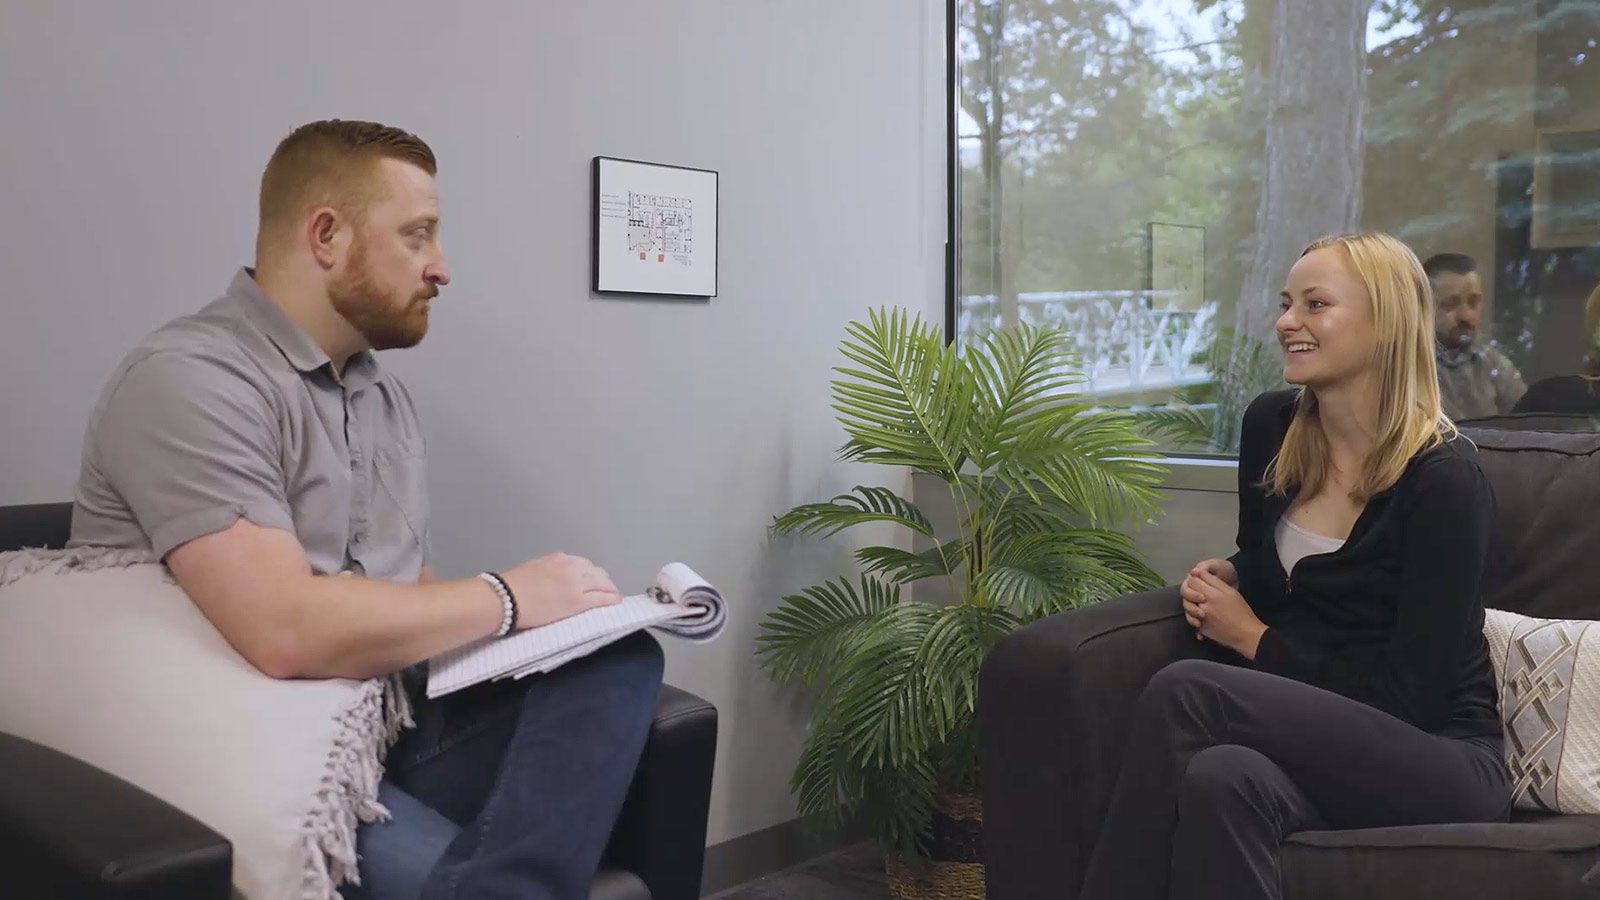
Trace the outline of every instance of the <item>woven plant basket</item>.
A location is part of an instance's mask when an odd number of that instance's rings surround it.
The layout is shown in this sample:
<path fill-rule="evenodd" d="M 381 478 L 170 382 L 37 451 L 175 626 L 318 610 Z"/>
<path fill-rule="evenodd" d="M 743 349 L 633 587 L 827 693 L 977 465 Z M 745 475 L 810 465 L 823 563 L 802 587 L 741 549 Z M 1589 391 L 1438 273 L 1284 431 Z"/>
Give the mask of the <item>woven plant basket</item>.
<path fill-rule="evenodd" d="M 982 811 L 980 796 L 974 793 L 940 793 L 936 800 L 929 860 L 908 862 L 893 853 L 886 856 L 886 871 L 890 896 L 895 900 L 985 900 L 985 882 L 981 851 Z"/>

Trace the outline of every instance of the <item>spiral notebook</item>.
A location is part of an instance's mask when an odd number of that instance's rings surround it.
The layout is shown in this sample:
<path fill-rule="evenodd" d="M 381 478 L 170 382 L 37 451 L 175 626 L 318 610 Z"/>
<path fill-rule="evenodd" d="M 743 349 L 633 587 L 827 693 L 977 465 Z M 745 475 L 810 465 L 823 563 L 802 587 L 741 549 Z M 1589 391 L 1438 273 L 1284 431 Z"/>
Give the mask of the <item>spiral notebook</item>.
<path fill-rule="evenodd" d="M 692 569 L 681 563 L 672 563 L 660 569 L 654 585 L 641 594 L 625 597 L 619 604 L 590 610 L 566 619 L 501 638 L 489 638 L 434 657 L 429 663 L 427 694 L 432 699 L 486 680 L 525 676 L 551 670 L 644 628 L 655 628 L 664 633 L 698 642 L 713 640 L 722 631 L 727 617 L 723 597 Z"/>

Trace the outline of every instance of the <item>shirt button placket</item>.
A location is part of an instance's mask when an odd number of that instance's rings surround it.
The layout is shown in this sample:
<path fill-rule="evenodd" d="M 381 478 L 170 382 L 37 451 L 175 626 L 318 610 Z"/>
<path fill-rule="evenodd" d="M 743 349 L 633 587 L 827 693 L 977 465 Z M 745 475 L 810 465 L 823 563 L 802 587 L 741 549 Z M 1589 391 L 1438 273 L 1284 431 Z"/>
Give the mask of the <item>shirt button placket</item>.
<path fill-rule="evenodd" d="M 356 417 L 354 394 L 347 393 L 344 400 L 346 427 L 346 439 L 352 473 L 351 520 L 350 540 L 352 547 L 360 547 L 364 545 L 366 537 L 367 498 L 368 494 L 365 460 L 362 453 L 361 429 Z"/>

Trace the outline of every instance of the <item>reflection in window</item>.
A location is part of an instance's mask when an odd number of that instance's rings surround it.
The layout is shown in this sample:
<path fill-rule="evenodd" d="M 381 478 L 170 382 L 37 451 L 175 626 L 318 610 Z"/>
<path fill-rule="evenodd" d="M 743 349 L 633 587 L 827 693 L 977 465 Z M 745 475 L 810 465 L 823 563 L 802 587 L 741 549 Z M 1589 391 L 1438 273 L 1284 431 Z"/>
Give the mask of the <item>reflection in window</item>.
<path fill-rule="evenodd" d="M 1441 381 L 1452 416 L 1506 420 L 1600 396 L 1584 373 L 1600 376 L 1600 300 L 1590 301 L 1600 270 L 1600 0 L 954 0 L 957 8 L 958 341 L 1017 320 L 1062 325 L 1074 336 L 1088 390 L 1108 406 L 1193 409 L 1189 417 L 1151 417 L 1169 424 L 1161 439 L 1176 449 L 1233 452 L 1243 405 L 1280 381 L 1282 364 L 1271 333 L 1283 278 L 1302 246 L 1323 234 L 1367 228 L 1393 232 L 1426 260 L 1441 302 L 1436 314 Z"/>

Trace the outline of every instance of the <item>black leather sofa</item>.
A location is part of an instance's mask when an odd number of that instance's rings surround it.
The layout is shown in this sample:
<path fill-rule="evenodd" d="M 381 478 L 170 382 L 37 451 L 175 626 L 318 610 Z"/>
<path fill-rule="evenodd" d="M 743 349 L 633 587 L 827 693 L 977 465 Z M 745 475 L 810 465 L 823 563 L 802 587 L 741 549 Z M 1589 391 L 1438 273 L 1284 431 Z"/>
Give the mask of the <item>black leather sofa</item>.
<path fill-rule="evenodd" d="M 171 900 L 228 900 L 231 893 L 231 846 L 226 839 L 198 821 L 135 786 L 69 756 L 9 734 L 0 721 L 0 895 L 11 900 Z M 717 711 L 705 700 L 671 686 L 663 686 L 658 712 L 638 771 L 591 894 L 591 900 L 694 900 L 699 897 L 717 727 Z M 0 507 L 0 551 L 29 547 L 59 547 L 68 539 L 70 503 Z"/>
<path fill-rule="evenodd" d="M 1176 659 L 1204 654 L 1211 645 L 1195 641 L 1182 616 L 1175 586 L 1070 611 L 1032 624 L 1005 639 L 992 650 L 980 675 L 979 718 L 988 897 L 992 900 L 1069 900 L 1076 897 L 1114 785 L 1133 702 L 1154 673 Z M 1302 832 L 1289 836 L 1281 855 L 1284 896 L 1293 900 L 1448 898 L 1454 900 L 1600 898 L 1589 872 L 1600 851 L 1600 815 L 1555 815 L 1516 811 L 1511 822 Z M 1547 618 L 1600 619 L 1600 434 L 1463 429 L 1480 447 L 1480 460 L 1497 496 L 1498 518 L 1487 581 L 1486 606 Z M 1218 525 L 1231 535 L 1233 522 Z"/>

